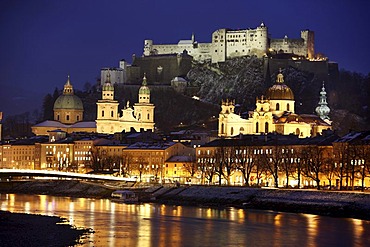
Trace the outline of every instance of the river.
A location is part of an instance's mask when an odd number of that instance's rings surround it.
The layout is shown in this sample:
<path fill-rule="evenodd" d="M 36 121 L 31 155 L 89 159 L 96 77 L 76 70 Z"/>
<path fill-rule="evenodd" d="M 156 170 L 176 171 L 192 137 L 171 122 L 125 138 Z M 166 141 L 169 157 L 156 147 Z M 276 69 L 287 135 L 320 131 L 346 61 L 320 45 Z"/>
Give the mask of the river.
<path fill-rule="evenodd" d="M 306 214 L 284 213 L 271 211 L 253 210 L 247 210 L 232 208 L 217 209 L 204 207 L 176 206 L 153 204 L 126 204 L 114 203 L 107 199 L 72 198 L 68 197 L 58 197 L 43 195 L 32 195 L 0 194 L 0 209 L 13 212 L 59 216 L 66 218 L 69 223 L 78 227 L 92 228 L 95 232 L 89 235 L 83 246 L 136 246 L 140 247 L 161 246 L 282 246 L 370 246 L 370 221 L 344 218 L 335 218 Z"/>

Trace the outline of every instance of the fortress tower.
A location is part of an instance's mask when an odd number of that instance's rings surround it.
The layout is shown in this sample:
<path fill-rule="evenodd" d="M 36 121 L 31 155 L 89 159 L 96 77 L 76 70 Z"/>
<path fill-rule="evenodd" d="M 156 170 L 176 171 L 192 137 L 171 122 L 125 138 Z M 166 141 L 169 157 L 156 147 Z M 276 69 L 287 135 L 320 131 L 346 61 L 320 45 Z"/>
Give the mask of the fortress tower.
<path fill-rule="evenodd" d="M 301 37 L 304 41 L 304 45 L 307 50 L 306 55 L 306 56 L 308 59 L 312 59 L 315 57 L 314 42 L 314 32 L 309 30 L 305 30 L 301 31 Z"/>

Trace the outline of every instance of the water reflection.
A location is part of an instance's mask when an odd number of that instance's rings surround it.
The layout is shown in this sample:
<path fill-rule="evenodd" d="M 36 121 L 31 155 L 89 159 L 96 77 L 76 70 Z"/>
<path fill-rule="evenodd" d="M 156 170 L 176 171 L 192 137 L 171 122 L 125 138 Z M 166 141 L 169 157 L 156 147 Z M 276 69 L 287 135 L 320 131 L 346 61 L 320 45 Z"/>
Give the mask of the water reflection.
<path fill-rule="evenodd" d="M 370 232 L 370 222 L 353 219 L 342 219 L 303 214 L 280 213 L 271 211 L 245 210 L 231 208 L 219 209 L 148 204 L 134 205 L 118 204 L 105 199 L 101 200 L 81 198 L 55 197 L 43 195 L 34 196 L 28 195 L 0 194 L 0 206 L 1 210 L 49 215 L 58 215 L 65 218 L 72 224 L 82 227 L 92 228 L 96 233 L 90 235 L 84 246 L 206 246 L 370 246 L 370 237 L 366 233 Z"/>

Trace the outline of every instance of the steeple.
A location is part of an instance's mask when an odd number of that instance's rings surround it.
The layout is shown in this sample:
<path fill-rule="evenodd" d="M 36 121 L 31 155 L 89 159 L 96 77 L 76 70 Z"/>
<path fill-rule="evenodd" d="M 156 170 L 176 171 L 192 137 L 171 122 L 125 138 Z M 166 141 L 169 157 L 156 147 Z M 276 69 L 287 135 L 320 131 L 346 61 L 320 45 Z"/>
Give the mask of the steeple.
<path fill-rule="evenodd" d="M 277 84 L 283 84 L 284 82 L 284 77 L 282 73 L 282 69 L 280 67 L 279 69 L 279 74 L 277 75 L 277 79 L 276 80 Z"/>
<path fill-rule="evenodd" d="M 139 98 L 139 103 L 150 103 L 150 90 L 148 86 L 147 85 L 147 80 L 145 72 L 144 75 L 142 85 L 139 90 L 139 94 L 138 92 Z"/>
<path fill-rule="evenodd" d="M 318 105 L 315 110 L 316 110 L 317 115 L 323 120 L 328 120 L 330 119 L 328 115 L 329 115 L 330 111 L 330 107 L 329 109 L 328 105 L 326 98 L 327 99 L 324 82 L 323 81 L 322 89 L 320 93 L 320 99 Z"/>
<path fill-rule="evenodd" d="M 105 100 L 113 100 L 114 98 L 114 88 L 112 84 L 111 85 L 110 77 L 110 73 L 108 69 L 108 72 L 106 76 L 106 80 L 102 88 L 102 99 Z"/>
<path fill-rule="evenodd" d="M 68 75 L 66 84 L 64 86 L 63 94 L 66 95 L 72 95 L 74 94 L 73 87 L 70 82 L 70 76 Z"/>
<path fill-rule="evenodd" d="M 147 82 L 146 73 L 144 73 L 143 79 L 142 86 L 147 86 Z"/>

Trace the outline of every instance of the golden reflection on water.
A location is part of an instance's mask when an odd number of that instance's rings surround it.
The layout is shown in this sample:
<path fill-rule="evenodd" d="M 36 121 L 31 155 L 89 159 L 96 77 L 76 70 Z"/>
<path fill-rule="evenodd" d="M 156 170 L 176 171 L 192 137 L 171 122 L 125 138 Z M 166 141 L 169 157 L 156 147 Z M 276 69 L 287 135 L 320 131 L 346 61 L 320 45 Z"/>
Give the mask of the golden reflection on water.
<path fill-rule="evenodd" d="M 307 231 L 308 241 L 312 243 L 316 241 L 316 239 L 318 232 L 318 217 L 317 215 L 307 214 L 303 214 L 307 221 L 306 226 Z"/>
<path fill-rule="evenodd" d="M 0 209 L 15 212 L 25 212 L 61 216 L 67 219 L 69 223 L 81 227 L 91 228 L 96 232 L 90 235 L 84 246 L 157 246 L 161 247 L 170 246 L 254 246 L 258 245 L 269 246 L 314 246 L 318 243 L 325 242 L 329 232 L 337 233 L 336 224 L 337 220 L 347 227 L 346 232 L 354 235 L 349 238 L 353 246 L 370 246 L 367 234 L 370 230 L 370 222 L 353 219 L 338 219 L 332 220 L 318 216 L 306 214 L 289 214 L 270 211 L 253 211 L 231 208 L 221 209 L 149 204 L 126 204 L 114 203 L 107 199 L 70 198 L 66 197 L 55 197 L 43 195 L 36 196 L 26 195 L 7 195 L 1 194 Z"/>
<path fill-rule="evenodd" d="M 365 246 L 365 244 L 360 240 L 364 239 L 362 237 L 364 233 L 364 221 L 356 219 L 349 219 L 352 221 L 353 227 L 355 238 L 359 240 L 360 241 L 356 242 L 357 246 Z M 369 234 L 368 232 L 367 234 Z"/>

